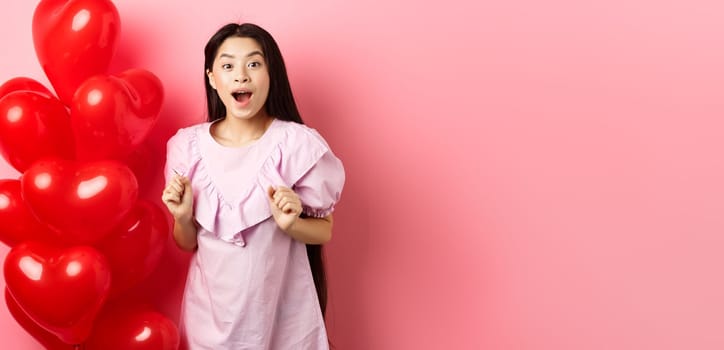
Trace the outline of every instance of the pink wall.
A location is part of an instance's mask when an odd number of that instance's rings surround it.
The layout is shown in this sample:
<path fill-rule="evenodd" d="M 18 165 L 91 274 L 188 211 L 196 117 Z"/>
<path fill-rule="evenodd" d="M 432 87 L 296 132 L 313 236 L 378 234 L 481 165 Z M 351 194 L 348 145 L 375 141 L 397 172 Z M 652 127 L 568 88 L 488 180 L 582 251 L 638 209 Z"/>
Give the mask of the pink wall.
<path fill-rule="evenodd" d="M 295 93 L 307 123 L 321 130 L 345 163 L 349 179 L 336 218 L 335 237 L 327 249 L 331 283 L 330 334 L 338 349 L 522 349 L 526 350 L 683 349 L 724 349 L 724 285 L 721 271 L 724 264 L 724 177 L 723 138 L 724 44 L 720 0 L 499 1 L 449 1 L 439 2 L 374 0 L 346 2 L 324 0 L 239 2 L 235 1 L 171 1 L 117 0 L 122 22 L 122 38 L 114 69 L 141 67 L 155 72 L 165 84 L 167 97 L 161 119 L 149 143 L 161 160 L 164 141 L 177 127 L 202 120 L 202 47 L 212 31 L 227 21 L 247 20 L 264 25 L 277 37 L 286 58 Z M 46 81 L 35 59 L 30 30 L 34 1 L 15 1 L 0 10 L 0 82 L 21 74 Z M 154 299 L 167 314 L 175 316 L 186 256 L 172 249 L 150 285 L 171 295 Z M 2 307 L 0 311 L 0 339 L 12 349 L 39 349 Z M 160 171 L 145 196 L 156 200 L 161 187 Z M 0 179 L 18 175 L 0 160 Z"/>

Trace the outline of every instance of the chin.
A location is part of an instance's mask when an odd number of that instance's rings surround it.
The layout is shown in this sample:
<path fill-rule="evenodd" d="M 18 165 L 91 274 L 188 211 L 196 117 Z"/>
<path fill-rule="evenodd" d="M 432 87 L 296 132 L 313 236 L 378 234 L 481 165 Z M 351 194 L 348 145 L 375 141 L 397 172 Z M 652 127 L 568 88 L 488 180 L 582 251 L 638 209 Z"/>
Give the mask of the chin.
<path fill-rule="evenodd" d="M 249 115 L 247 115 L 231 114 L 230 117 L 236 119 L 248 120 L 253 118 L 253 116 Z"/>
<path fill-rule="evenodd" d="M 252 119 L 259 114 L 257 113 L 244 112 L 236 111 L 231 111 L 233 112 L 229 115 L 232 117 L 236 119 L 240 119 L 247 120 Z"/>

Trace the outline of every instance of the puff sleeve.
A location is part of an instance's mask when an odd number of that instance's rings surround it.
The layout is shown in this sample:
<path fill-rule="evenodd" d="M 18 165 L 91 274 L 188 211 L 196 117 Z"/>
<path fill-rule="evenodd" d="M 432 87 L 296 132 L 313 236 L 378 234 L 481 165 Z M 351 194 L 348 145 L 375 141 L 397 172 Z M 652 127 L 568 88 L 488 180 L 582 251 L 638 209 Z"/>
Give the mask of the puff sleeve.
<path fill-rule="evenodd" d="M 167 184 L 174 175 L 174 170 L 178 171 L 181 175 L 186 175 L 188 171 L 191 160 L 191 152 L 190 148 L 191 144 L 191 130 L 187 129 L 181 129 L 167 141 L 167 145 L 166 160 L 164 170 L 164 177 Z"/>
<path fill-rule="evenodd" d="M 345 181 L 345 172 L 342 162 L 331 150 L 327 142 L 316 130 L 305 125 L 286 121 L 286 126 L 280 150 L 280 162 L 274 162 L 274 168 L 278 173 L 285 186 L 292 188 L 298 195 L 302 203 L 302 213 L 307 216 L 320 218 L 330 215 L 340 198 Z M 282 183 L 274 183 L 278 186 Z"/>
<path fill-rule="evenodd" d="M 272 186 L 284 185 L 291 188 L 297 193 L 302 203 L 302 213 L 307 216 L 320 218 L 331 214 L 340 198 L 345 181 L 345 172 L 342 162 L 331 150 L 327 142 L 316 130 L 305 125 L 292 122 L 283 122 L 283 132 L 279 139 L 283 140 L 280 145 L 278 155 L 272 156 L 273 171 L 264 172 L 269 174 L 276 173 L 279 178 L 275 181 L 270 177 L 269 181 Z M 268 171 L 271 167 L 266 167 Z"/>
<path fill-rule="evenodd" d="M 300 198 L 303 208 L 303 214 L 312 217 L 321 218 L 330 215 L 334 210 L 335 205 L 339 201 L 345 181 L 345 174 L 342 162 L 331 151 L 327 151 L 319 159 L 295 184 L 294 189 Z"/>

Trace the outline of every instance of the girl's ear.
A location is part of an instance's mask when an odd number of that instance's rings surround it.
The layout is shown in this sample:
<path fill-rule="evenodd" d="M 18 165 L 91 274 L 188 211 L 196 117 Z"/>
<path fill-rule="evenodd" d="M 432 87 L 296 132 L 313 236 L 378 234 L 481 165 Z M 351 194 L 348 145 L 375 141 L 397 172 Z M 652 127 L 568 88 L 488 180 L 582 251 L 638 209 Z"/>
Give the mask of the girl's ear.
<path fill-rule="evenodd" d="M 211 87 L 214 89 L 216 89 L 215 83 L 213 77 L 213 73 L 211 70 L 207 69 L 206 72 L 207 78 Z"/>

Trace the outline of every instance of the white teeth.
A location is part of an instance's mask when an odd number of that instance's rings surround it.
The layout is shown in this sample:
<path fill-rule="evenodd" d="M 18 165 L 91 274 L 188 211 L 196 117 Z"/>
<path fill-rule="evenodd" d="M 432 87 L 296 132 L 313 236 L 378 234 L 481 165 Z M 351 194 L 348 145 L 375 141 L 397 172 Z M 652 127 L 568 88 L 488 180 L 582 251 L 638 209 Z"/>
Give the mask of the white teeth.
<path fill-rule="evenodd" d="M 237 92 L 232 92 L 232 94 L 231 94 L 234 99 L 238 101 L 240 97 L 247 95 L 251 95 L 251 92 L 241 91 L 235 91 Z"/>

